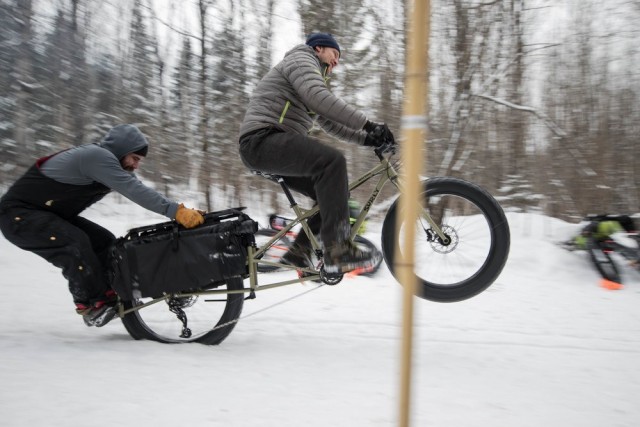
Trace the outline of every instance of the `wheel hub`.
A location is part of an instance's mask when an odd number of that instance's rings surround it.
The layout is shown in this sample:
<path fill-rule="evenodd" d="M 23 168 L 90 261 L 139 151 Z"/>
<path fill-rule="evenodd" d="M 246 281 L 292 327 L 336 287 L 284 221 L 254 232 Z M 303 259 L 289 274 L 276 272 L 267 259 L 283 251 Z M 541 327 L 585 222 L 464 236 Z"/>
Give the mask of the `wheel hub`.
<path fill-rule="evenodd" d="M 441 229 L 445 237 L 444 239 L 439 236 L 432 230 L 427 230 L 427 234 L 434 237 L 428 239 L 433 250 L 438 253 L 445 254 L 450 253 L 455 250 L 459 242 L 459 238 L 458 234 L 454 228 L 447 225 L 442 225 Z"/>

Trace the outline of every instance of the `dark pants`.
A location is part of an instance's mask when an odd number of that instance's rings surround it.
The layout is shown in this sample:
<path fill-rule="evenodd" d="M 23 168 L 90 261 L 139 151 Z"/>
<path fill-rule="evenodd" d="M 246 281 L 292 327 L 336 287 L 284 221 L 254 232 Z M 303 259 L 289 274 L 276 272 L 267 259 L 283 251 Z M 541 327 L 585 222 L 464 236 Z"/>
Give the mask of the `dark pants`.
<path fill-rule="evenodd" d="M 240 140 L 240 155 L 245 165 L 251 169 L 282 176 L 285 182 L 290 188 L 311 198 L 319 205 L 320 213 L 308 221 L 313 232 L 319 232 L 325 248 L 329 248 L 346 240 L 349 234 L 348 183 L 346 160 L 340 151 L 303 135 L 264 129 L 244 137 Z M 306 243 L 305 233 L 299 233 L 298 246 Z"/>
<path fill-rule="evenodd" d="M 7 209 L 0 214 L 0 229 L 8 241 L 25 250 L 35 253 L 61 269 L 64 276 L 69 281 L 69 289 L 75 303 L 92 303 L 101 298 L 109 287 L 107 276 L 108 250 L 116 238 L 112 233 L 100 226 L 82 217 L 66 220 L 55 214 L 47 211 L 15 207 Z"/>

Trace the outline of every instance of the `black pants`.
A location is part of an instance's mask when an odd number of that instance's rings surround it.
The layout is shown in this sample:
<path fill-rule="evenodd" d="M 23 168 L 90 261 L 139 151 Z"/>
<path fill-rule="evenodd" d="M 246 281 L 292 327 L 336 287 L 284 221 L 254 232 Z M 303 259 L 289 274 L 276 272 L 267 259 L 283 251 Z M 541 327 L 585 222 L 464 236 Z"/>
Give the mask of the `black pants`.
<path fill-rule="evenodd" d="M 108 250 L 116 238 L 112 233 L 100 226 L 82 217 L 77 217 L 69 221 L 53 213 L 41 210 L 14 207 L 7 209 L 0 214 L 0 229 L 8 241 L 25 250 L 35 253 L 62 270 L 63 275 L 69 281 L 69 289 L 75 303 L 91 303 L 101 298 L 109 287 L 107 276 Z"/>
<path fill-rule="evenodd" d="M 346 160 L 340 151 L 303 135 L 264 129 L 242 137 L 240 143 L 240 155 L 245 165 L 251 169 L 282 176 L 290 188 L 311 198 L 319 205 L 320 213 L 308 221 L 313 232 L 319 232 L 325 248 L 329 248 L 347 239 L 349 234 L 348 179 Z M 303 246 L 305 242 L 306 233 L 299 233 L 299 238 L 296 243 Z"/>

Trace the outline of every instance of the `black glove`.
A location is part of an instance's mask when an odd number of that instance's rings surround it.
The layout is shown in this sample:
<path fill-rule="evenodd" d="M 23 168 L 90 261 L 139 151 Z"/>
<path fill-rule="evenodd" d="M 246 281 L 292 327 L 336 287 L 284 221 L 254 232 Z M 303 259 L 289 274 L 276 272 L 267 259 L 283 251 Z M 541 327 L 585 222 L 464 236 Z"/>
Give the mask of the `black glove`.
<path fill-rule="evenodd" d="M 367 133 L 364 144 L 366 146 L 371 146 L 378 147 L 386 143 L 395 144 L 395 140 L 393 135 L 388 126 L 384 123 L 380 124 L 368 121 L 367 121 L 363 128 L 363 130 Z"/>
<path fill-rule="evenodd" d="M 374 137 L 369 134 L 365 135 L 364 146 L 379 147 L 384 144 L 384 140 Z"/>

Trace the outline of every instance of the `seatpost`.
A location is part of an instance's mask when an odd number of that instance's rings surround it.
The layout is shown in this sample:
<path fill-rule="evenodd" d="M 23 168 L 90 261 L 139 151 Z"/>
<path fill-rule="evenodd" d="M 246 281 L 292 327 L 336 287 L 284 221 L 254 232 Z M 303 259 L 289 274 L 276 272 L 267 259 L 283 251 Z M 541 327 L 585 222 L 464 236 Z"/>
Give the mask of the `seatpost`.
<path fill-rule="evenodd" d="M 320 250 L 320 246 L 314 234 L 310 228 L 307 222 L 308 218 L 300 219 L 305 215 L 305 211 L 298 205 L 284 180 L 281 176 L 276 177 L 276 182 L 279 183 L 284 193 L 297 217 L 296 219 L 300 224 L 305 233 L 308 237 L 311 243 L 311 246 L 320 258 L 322 254 Z"/>
<path fill-rule="evenodd" d="M 293 196 L 290 191 L 289 188 L 282 177 L 278 177 L 277 180 L 284 192 L 286 197 L 287 198 L 289 202 L 291 207 L 295 206 L 297 203 L 293 197 Z"/>

